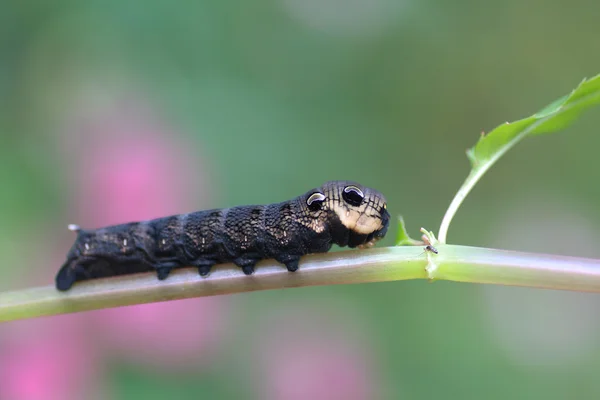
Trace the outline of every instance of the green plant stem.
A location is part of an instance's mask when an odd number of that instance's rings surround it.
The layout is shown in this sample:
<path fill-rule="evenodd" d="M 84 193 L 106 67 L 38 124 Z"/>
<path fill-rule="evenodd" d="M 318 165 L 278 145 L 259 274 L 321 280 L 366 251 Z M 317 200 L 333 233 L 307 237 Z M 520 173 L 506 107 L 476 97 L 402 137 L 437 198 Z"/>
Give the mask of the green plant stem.
<path fill-rule="evenodd" d="M 362 283 L 414 279 L 427 279 L 428 255 L 436 265 L 432 276 L 437 280 L 510 285 L 600 293 L 600 260 L 450 245 L 438 245 L 438 255 L 427 253 L 419 246 L 392 247 L 357 251 L 347 251 L 307 256 L 302 259 L 299 272 L 289 273 L 282 266 L 271 261 L 260 262 L 254 275 L 246 276 L 236 267 L 229 265 L 218 266 L 208 278 L 201 278 L 193 268 L 187 268 L 174 271 L 166 281 L 158 281 L 155 275 L 150 273 L 95 280 L 77 283 L 69 292 L 59 292 L 52 286 L 33 288 L 10 292 L 0 293 L 0 322 L 20 319 L 171 300 L 263 290 L 322 285 Z"/>
<path fill-rule="evenodd" d="M 442 222 L 438 231 L 438 239 L 440 243 L 446 243 L 448 230 L 451 222 L 454 216 L 460 207 L 462 203 L 478 181 L 493 164 L 492 162 L 481 168 L 472 170 L 456 194 L 443 217 Z"/>
<path fill-rule="evenodd" d="M 551 118 L 553 115 L 538 120 L 530 125 L 503 146 L 498 149 L 491 157 L 478 165 L 474 165 L 472 169 L 453 199 L 442 220 L 438 233 L 438 241 L 443 244 L 447 243 L 447 234 L 451 221 L 464 200 L 476 184 L 491 167 L 507 152 L 523 139 L 536 130 L 541 125 Z M 571 107 L 564 107 L 564 111 L 568 111 Z"/>

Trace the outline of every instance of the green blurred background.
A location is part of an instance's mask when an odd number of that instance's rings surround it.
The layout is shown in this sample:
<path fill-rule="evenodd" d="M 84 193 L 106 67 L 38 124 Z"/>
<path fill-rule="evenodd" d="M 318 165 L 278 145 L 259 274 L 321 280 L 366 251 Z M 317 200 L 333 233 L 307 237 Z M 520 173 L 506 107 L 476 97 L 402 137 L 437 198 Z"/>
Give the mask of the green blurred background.
<path fill-rule="evenodd" d="M 93 224 L 127 222 L 127 210 L 105 215 L 106 195 L 114 205 L 139 196 L 135 204 L 177 192 L 154 214 L 286 200 L 330 179 L 351 179 L 384 192 L 392 215 L 403 215 L 413 237 L 421 226 L 436 231 L 444 211 L 469 170 L 464 151 L 475 143 L 479 134 L 503 122 L 528 116 L 600 71 L 598 2 L 582 0 L 566 1 L 318 0 L 190 1 L 3 1 L 0 19 L 0 290 L 50 283 L 74 237 L 65 228 L 69 222 Z M 203 310 L 216 306 L 221 327 L 197 359 L 182 361 L 119 356 L 112 340 L 84 342 L 73 357 L 83 354 L 86 375 L 80 379 L 31 374 L 9 375 L 15 363 L 60 365 L 64 352 L 23 361 L 16 348 L 33 348 L 24 341 L 14 345 L 14 331 L 29 331 L 28 340 L 36 341 L 36 330 L 0 325 L 0 382 L 22 382 L 11 392 L 0 392 L 0 399 L 106 398 L 257 399 L 490 398 L 592 399 L 600 397 L 600 302 L 598 296 L 448 283 L 394 282 L 333 287 L 306 288 L 239 295 L 193 306 Z M 449 235 L 450 243 L 597 257 L 600 191 L 597 153 L 600 112 L 594 109 L 565 132 L 528 140 L 508 154 L 481 182 L 458 213 Z M 136 192 L 137 174 L 113 191 L 110 177 L 100 186 L 96 179 L 118 156 L 123 169 L 148 142 L 156 143 L 151 158 L 160 163 L 160 149 L 173 145 L 169 158 L 186 161 L 167 173 L 171 161 L 152 173 L 142 192 Z M 151 322 L 147 331 L 174 323 L 181 334 L 195 315 Z M 79 338 L 92 336 L 86 328 L 103 325 L 89 312 L 85 324 L 73 319 Z M 177 333 L 143 345 L 130 354 L 144 354 L 144 346 L 163 347 L 179 339 Z M 43 319 L 61 332 L 72 329 L 58 317 Z M 107 331 L 129 329 L 115 322 Z M 64 382 L 59 392 L 47 382 Z M 394 244 L 391 233 L 381 245 Z"/>

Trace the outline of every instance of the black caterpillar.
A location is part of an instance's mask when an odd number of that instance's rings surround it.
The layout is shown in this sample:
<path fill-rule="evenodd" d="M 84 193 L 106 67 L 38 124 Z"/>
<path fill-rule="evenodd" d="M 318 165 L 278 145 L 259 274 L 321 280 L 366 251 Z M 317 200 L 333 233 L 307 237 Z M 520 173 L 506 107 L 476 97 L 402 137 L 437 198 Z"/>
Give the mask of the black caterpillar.
<path fill-rule="evenodd" d="M 241 268 L 247 276 L 253 273 L 255 265 L 259 260 L 273 258 L 286 266 L 289 271 L 296 271 L 301 256 L 311 253 L 327 252 L 333 244 L 352 247 L 370 246 L 386 235 L 390 216 L 386 208 L 386 200 L 381 193 L 353 182 L 343 181 L 331 181 L 289 201 L 267 205 L 256 205 L 201 211 L 151 220 L 118 225 L 92 230 L 84 230 L 75 225 L 70 225 L 69 229 L 77 232 L 77 238 L 56 278 L 56 288 L 62 291 L 69 290 L 75 281 L 157 270 L 158 279 L 165 280 L 173 268 L 189 266 L 197 267 L 200 275 L 207 276 L 214 264 L 232 262 Z"/>

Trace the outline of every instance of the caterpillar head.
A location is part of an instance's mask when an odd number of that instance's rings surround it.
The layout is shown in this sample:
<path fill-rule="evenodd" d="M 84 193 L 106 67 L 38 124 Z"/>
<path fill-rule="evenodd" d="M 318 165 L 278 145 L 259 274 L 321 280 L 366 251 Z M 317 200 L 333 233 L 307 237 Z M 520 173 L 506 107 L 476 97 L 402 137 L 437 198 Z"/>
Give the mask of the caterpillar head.
<path fill-rule="evenodd" d="M 358 247 L 372 247 L 375 242 L 384 237 L 387 232 L 390 216 L 387 210 L 387 201 L 381 193 L 375 190 L 350 181 L 329 181 L 320 187 L 307 193 L 305 201 L 306 206 L 314 221 L 319 221 L 321 229 L 327 228 L 331 234 L 333 242 L 341 246 Z"/>

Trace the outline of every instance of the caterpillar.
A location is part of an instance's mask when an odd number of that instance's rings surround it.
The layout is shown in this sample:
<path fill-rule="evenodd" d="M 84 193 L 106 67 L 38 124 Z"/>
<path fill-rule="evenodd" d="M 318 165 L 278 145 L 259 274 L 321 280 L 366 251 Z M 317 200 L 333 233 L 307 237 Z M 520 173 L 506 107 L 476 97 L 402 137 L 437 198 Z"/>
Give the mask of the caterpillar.
<path fill-rule="evenodd" d="M 387 233 L 390 216 L 386 208 L 386 199 L 380 192 L 350 181 L 330 181 L 289 201 L 266 205 L 253 205 L 201 211 L 138 222 L 133 222 L 91 230 L 85 230 L 76 225 L 69 225 L 69 229 L 77 233 L 77 237 L 56 277 L 56 289 L 66 291 L 77 281 L 150 271 L 156 271 L 159 280 L 165 280 L 173 268 L 194 266 L 201 276 L 207 276 L 214 265 L 233 261 L 247 275 L 251 275 L 258 260 L 275 259 L 292 272 L 297 270 L 300 257 L 306 254 L 328 252 L 333 244 L 351 247 L 370 247 Z"/>

